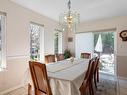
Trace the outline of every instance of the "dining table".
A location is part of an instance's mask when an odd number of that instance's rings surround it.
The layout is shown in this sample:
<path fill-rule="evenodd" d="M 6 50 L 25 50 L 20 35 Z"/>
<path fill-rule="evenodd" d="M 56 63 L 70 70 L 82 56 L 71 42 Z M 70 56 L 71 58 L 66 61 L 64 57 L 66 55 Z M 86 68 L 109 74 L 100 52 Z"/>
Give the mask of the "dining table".
<path fill-rule="evenodd" d="M 88 67 L 89 59 L 80 59 L 74 58 L 73 60 L 71 59 L 67 59 L 60 61 L 55 62 L 47 64 L 46 65 L 47 72 L 49 80 L 50 85 L 53 95 L 80 95 L 80 93 L 79 89 L 84 79 L 85 75 L 86 72 Z"/>

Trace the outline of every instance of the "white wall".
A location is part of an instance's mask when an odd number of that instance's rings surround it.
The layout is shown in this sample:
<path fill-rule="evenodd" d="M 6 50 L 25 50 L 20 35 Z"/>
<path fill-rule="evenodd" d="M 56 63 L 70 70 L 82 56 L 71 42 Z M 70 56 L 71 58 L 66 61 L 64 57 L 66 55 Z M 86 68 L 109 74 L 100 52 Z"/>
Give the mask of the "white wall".
<path fill-rule="evenodd" d="M 67 48 L 68 47 L 67 40 L 67 31 L 66 31 L 62 33 L 62 44 L 63 42 L 62 47 L 62 53 L 64 53 L 64 52 Z"/>
<path fill-rule="evenodd" d="M 94 45 L 93 40 L 94 42 L 94 36 L 92 32 L 88 33 L 79 33 L 75 35 L 75 50 L 76 58 L 80 58 L 81 57 L 81 53 L 85 52 L 90 53 L 92 54 L 94 51 Z"/>
<path fill-rule="evenodd" d="M 6 38 L 7 42 L 6 47 L 7 45 L 7 70 L 2 72 L 0 72 L 0 92 L 4 91 L 8 89 L 16 86 L 20 84 L 22 81 L 26 73 L 28 67 L 29 55 L 29 34 L 29 25 L 30 21 L 31 21 L 44 25 L 45 43 L 44 51 L 45 49 L 45 54 L 54 53 L 53 35 L 53 32 L 57 24 L 55 21 L 39 14 L 28 9 L 21 7 L 21 6 L 14 3 L 9 0 L 0 0 L 0 11 L 7 13 L 7 30 L 6 32 L 7 36 Z"/>
<path fill-rule="evenodd" d="M 68 51 L 69 49 L 73 57 L 74 55 L 75 57 L 75 40 L 74 42 L 75 38 L 75 34 L 73 32 L 69 31 L 68 30 L 67 36 L 68 34 L 67 41 L 67 45 Z M 73 37 L 73 38 L 72 42 L 68 42 L 68 37 Z"/>

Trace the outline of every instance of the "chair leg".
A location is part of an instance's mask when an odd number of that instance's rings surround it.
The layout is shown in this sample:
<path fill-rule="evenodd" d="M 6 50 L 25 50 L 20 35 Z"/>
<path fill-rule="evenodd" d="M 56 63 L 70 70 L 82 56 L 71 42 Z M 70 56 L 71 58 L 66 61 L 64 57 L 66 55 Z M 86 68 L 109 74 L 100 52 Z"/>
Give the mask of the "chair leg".
<path fill-rule="evenodd" d="M 32 95 L 32 88 L 29 82 L 28 84 L 28 95 Z"/>
<path fill-rule="evenodd" d="M 91 82 L 91 87 L 92 95 L 94 95 L 94 93 L 93 84 Z"/>
<path fill-rule="evenodd" d="M 97 68 L 97 82 L 99 82 L 99 68 Z"/>
<path fill-rule="evenodd" d="M 94 91 L 92 83 L 92 81 L 89 86 L 89 89 L 90 95 L 94 95 Z"/>
<path fill-rule="evenodd" d="M 92 95 L 91 86 L 89 86 L 89 95 Z"/>
<path fill-rule="evenodd" d="M 95 87 L 97 90 L 97 83 L 96 76 L 96 72 L 94 75 L 94 81 Z"/>
<path fill-rule="evenodd" d="M 88 87 L 85 94 L 83 95 L 91 95 L 90 92 L 89 87 Z"/>

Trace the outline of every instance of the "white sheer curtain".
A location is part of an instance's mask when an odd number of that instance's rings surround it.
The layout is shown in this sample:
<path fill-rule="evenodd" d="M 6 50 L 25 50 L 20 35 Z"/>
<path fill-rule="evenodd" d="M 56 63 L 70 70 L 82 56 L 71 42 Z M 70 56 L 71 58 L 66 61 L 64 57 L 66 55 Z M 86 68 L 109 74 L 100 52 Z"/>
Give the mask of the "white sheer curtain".
<path fill-rule="evenodd" d="M 5 19 L 6 21 L 6 15 L 5 14 L 0 12 L 0 71 L 6 68 L 6 39 L 5 41 L 6 37 L 6 26 L 5 21 L 6 23 Z"/>

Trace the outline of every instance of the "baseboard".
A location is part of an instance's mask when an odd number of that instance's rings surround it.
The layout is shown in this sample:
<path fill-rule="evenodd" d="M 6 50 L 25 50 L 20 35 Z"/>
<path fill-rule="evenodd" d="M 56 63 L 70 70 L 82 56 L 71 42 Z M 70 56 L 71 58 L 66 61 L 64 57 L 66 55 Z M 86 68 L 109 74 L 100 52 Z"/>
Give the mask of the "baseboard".
<path fill-rule="evenodd" d="M 118 76 L 118 78 L 120 81 L 124 81 L 127 82 L 127 77 L 124 77 Z"/>
<path fill-rule="evenodd" d="M 16 86 L 8 89 L 4 91 L 0 92 L 0 95 L 3 95 L 12 91 L 16 89 L 20 88 L 24 86 L 24 84 L 23 84 Z"/>
<path fill-rule="evenodd" d="M 127 88 L 127 78 L 125 77 L 118 77 L 118 82 L 119 86 L 123 88 Z"/>

